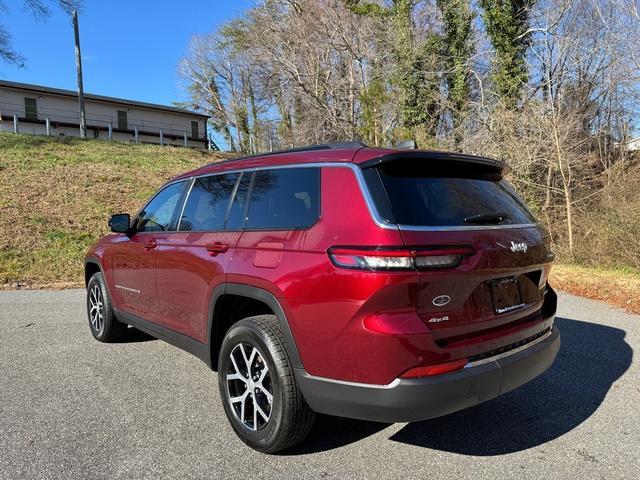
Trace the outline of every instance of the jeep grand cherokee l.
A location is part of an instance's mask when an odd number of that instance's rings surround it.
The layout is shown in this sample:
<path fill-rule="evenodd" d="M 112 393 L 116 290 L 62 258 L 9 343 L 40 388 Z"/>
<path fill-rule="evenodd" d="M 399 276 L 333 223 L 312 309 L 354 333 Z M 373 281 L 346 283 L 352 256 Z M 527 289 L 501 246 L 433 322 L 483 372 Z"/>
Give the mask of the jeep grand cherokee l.
<path fill-rule="evenodd" d="M 561 342 L 554 324 L 557 296 L 547 282 L 552 254 L 548 235 L 503 177 L 505 164 L 495 160 L 461 154 L 369 148 L 354 143 L 318 146 L 215 163 L 176 177 L 163 186 L 131 221 L 128 214 L 113 215 L 109 221 L 113 233 L 96 242 L 86 257 L 87 312 L 92 335 L 104 343 L 120 338 L 130 325 L 194 354 L 218 373 L 220 396 L 232 428 L 247 445 L 264 452 L 276 452 L 301 441 L 310 430 L 316 413 L 387 422 L 408 422 L 440 416 L 486 401 L 521 385 L 541 374 L 552 364 Z"/>

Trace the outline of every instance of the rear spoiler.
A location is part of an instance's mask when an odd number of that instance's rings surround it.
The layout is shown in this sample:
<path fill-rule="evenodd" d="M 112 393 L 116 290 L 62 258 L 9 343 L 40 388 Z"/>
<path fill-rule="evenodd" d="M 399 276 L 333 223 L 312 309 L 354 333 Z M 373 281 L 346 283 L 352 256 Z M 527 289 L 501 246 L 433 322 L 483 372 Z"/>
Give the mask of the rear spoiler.
<path fill-rule="evenodd" d="M 417 161 L 446 161 L 476 165 L 488 167 L 496 173 L 502 176 L 505 171 L 508 168 L 505 162 L 491 158 L 465 154 L 461 153 L 434 151 L 400 151 L 389 154 L 386 154 L 366 161 L 359 164 L 360 167 L 364 169 L 378 166 L 396 160 L 409 160 L 414 159 Z"/>

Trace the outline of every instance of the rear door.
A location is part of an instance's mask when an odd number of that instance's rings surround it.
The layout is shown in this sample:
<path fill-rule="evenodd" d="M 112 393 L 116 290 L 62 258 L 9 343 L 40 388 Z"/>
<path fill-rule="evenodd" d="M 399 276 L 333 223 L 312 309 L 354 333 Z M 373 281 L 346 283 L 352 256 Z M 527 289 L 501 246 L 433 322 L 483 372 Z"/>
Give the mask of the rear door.
<path fill-rule="evenodd" d="M 170 233 L 186 183 L 184 181 L 171 184 L 159 191 L 136 216 L 132 226 L 135 233 L 131 236 L 123 234 L 113 243 L 112 254 L 112 263 L 114 288 L 112 292 L 116 307 L 151 321 L 159 321 L 155 271 L 158 259 L 158 246 Z"/>
<path fill-rule="evenodd" d="M 159 311 L 163 324 L 176 331 L 205 343 L 207 333 L 209 301 L 213 290 L 225 281 L 227 271 L 244 222 L 244 206 L 251 174 L 235 172 L 194 178 L 179 217 L 177 231 L 166 237 L 158 244 L 157 288 Z"/>
<path fill-rule="evenodd" d="M 419 252 L 441 247 L 471 247 L 470 253 L 463 255 L 458 264 L 450 268 L 434 266 L 420 269 L 420 289 L 417 301 L 417 311 L 429 326 L 439 345 L 449 347 L 470 345 L 475 342 L 485 342 L 518 329 L 531 317 L 533 323 L 540 312 L 551 256 L 546 234 L 511 186 L 502 179 L 500 169 L 494 166 L 471 164 L 460 161 L 419 159 L 396 160 L 373 167 L 377 171 L 366 174 L 368 182 L 378 181 L 387 198 L 394 222 L 399 224 L 404 243 Z"/>

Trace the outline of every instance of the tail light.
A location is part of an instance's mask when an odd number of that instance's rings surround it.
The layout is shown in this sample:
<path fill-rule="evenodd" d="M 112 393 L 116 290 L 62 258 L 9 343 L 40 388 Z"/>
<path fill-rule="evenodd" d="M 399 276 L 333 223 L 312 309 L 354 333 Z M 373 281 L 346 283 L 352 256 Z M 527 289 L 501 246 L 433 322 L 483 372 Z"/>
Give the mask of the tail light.
<path fill-rule="evenodd" d="M 434 376 L 459 370 L 465 367 L 468 362 L 467 357 L 449 362 L 439 364 L 415 367 L 408 370 L 401 375 L 400 378 L 417 378 L 429 376 Z"/>
<path fill-rule="evenodd" d="M 452 268 L 458 266 L 464 256 L 472 255 L 476 252 L 471 246 L 435 246 L 431 247 L 402 249 L 379 247 L 331 247 L 327 252 L 332 263 L 337 267 L 355 269 L 375 271 L 381 270 L 386 271 L 422 269 Z"/>

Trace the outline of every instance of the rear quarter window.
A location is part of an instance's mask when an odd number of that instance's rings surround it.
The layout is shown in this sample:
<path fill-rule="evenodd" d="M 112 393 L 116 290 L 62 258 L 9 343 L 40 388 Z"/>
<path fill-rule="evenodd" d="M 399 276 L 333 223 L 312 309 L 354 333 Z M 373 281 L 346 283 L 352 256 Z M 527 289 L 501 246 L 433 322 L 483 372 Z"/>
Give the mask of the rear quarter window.
<path fill-rule="evenodd" d="M 256 171 L 250 195 L 248 210 L 247 229 L 302 229 L 311 227 L 318 219 L 320 211 L 319 197 L 320 177 L 320 169 L 315 167 L 307 168 L 290 168 Z"/>

